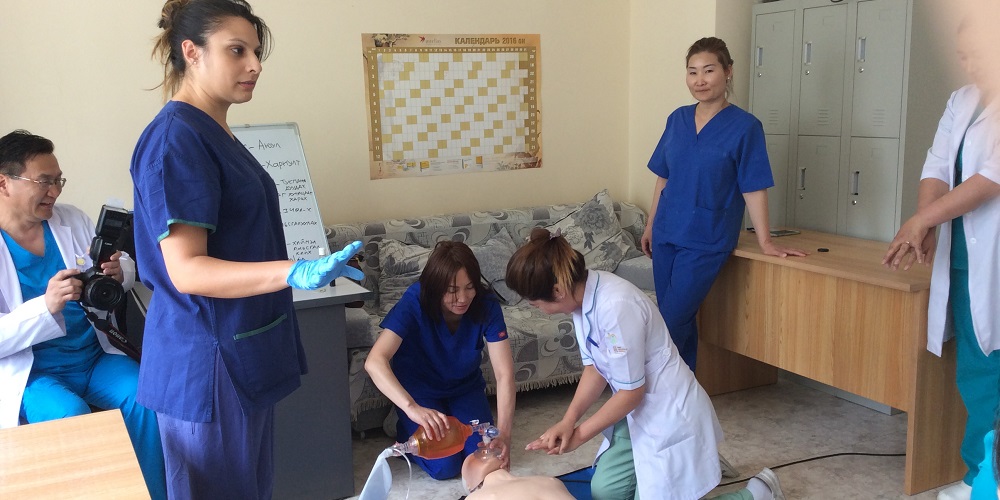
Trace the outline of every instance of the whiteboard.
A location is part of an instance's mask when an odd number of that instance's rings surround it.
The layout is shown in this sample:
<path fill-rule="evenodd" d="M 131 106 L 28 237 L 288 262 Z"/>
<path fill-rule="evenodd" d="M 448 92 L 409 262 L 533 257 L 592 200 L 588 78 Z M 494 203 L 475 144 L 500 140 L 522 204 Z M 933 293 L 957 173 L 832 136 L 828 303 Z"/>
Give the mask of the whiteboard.
<path fill-rule="evenodd" d="M 297 123 L 231 126 L 230 129 L 274 180 L 278 193 L 288 257 L 293 260 L 318 258 L 321 248 L 324 256 L 330 253 L 301 141 Z"/>

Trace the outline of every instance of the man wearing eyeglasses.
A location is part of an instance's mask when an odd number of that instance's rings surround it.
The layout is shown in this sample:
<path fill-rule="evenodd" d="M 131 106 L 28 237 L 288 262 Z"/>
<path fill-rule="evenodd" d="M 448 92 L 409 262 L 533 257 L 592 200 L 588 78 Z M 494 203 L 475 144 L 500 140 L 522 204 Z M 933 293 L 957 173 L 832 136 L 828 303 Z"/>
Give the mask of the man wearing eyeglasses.
<path fill-rule="evenodd" d="M 0 429 L 88 413 L 92 407 L 121 410 L 152 499 L 165 498 L 164 466 L 156 415 L 135 401 L 139 364 L 110 345 L 105 334 L 95 329 L 78 301 L 84 284 L 74 276 L 93 265 L 87 250 L 94 236 L 94 224 L 82 210 L 56 202 L 66 183 L 50 140 L 19 129 L 0 138 Z M 134 283 L 135 263 L 125 254 L 117 253 L 101 267 L 103 273 L 122 283 L 127 290 Z"/>

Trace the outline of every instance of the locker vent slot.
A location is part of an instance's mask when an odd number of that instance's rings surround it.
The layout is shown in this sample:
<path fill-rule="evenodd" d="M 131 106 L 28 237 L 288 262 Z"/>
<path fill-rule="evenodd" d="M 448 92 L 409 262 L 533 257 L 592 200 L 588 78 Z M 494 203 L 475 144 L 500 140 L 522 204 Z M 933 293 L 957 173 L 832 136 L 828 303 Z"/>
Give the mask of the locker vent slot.
<path fill-rule="evenodd" d="M 823 108 L 818 110 L 817 111 L 817 125 L 825 126 L 830 125 L 831 121 L 831 110 Z"/>
<path fill-rule="evenodd" d="M 875 127 L 882 127 L 886 126 L 887 111 L 884 109 L 873 109 L 872 112 L 872 125 Z"/>
<path fill-rule="evenodd" d="M 768 123 L 774 125 L 779 124 L 780 120 L 781 114 L 780 110 L 773 109 L 768 110 L 766 115 Z"/>

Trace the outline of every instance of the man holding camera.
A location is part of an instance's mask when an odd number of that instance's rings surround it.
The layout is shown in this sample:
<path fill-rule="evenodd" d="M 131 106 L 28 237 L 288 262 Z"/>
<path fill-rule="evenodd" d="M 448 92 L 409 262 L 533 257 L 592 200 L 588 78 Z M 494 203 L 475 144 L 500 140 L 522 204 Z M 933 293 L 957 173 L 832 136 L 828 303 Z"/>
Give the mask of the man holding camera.
<path fill-rule="evenodd" d="M 92 220 L 76 207 L 55 203 L 65 184 L 51 141 L 19 129 L 0 138 L 0 428 L 12 427 L 24 422 L 33 423 L 89 413 L 90 406 L 121 411 L 152 499 L 166 498 L 163 458 L 155 413 L 135 402 L 139 364 L 112 346 L 103 332 L 96 330 L 80 300 L 84 285 L 80 273 L 95 266 L 88 252 L 95 234 Z M 135 264 L 127 255 L 117 251 L 97 267 L 102 274 L 130 289 L 135 280 Z M 91 318 L 107 316 L 107 311 L 91 311 Z"/>

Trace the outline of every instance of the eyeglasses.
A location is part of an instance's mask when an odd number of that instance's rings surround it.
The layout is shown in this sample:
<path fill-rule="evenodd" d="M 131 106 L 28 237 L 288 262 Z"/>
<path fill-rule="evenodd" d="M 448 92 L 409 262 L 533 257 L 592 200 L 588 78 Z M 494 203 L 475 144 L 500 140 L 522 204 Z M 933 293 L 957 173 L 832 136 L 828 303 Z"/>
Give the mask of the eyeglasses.
<path fill-rule="evenodd" d="M 58 177 L 53 179 L 49 179 L 37 180 L 19 176 L 15 175 L 6 175 L 11 178 L 22 180 L 29 181 L 44 187 L 47 189 L 54 187 L 61 189 L 65 186 L 67 179 L 62 177 Z"/>

